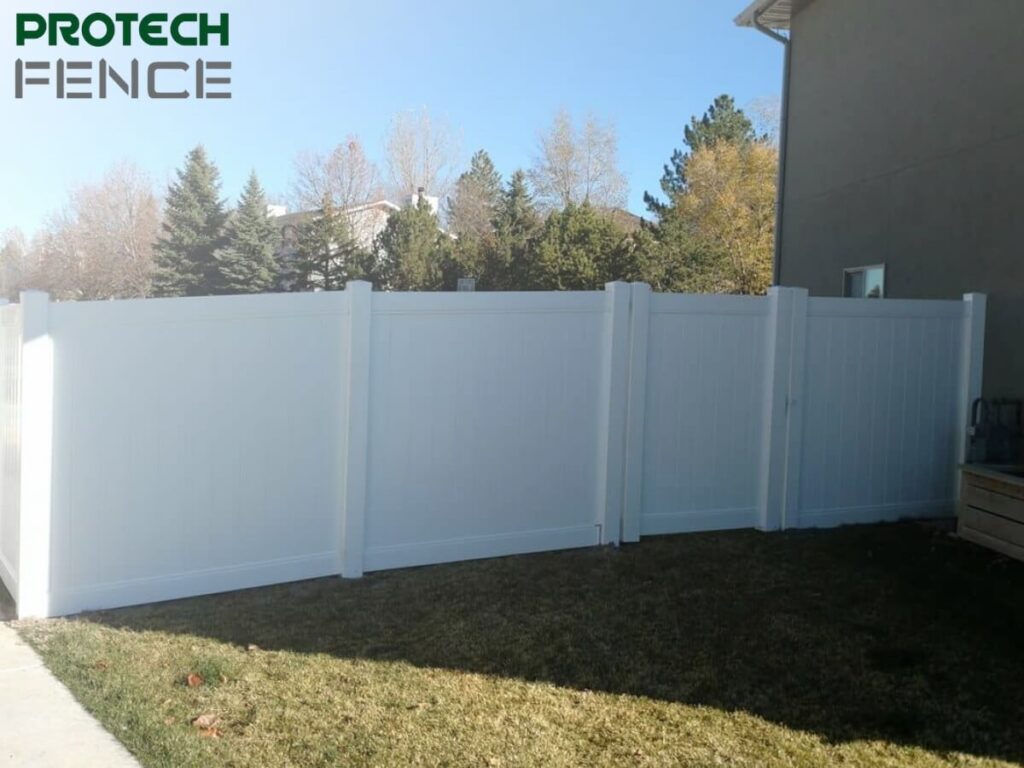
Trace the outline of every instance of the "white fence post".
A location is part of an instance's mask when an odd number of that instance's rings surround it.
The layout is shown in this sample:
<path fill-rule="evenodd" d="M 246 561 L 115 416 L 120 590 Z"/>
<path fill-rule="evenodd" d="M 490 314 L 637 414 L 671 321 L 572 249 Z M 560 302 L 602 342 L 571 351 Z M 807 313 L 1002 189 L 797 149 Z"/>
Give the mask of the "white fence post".
<path fill-rule="evenodd" d="M 637 542 L 640 538 L 640 524 L 642 509 L 643 456 L 646 400 L 647 356 L 651 291 L 650 286 L 644 283 L 632 283 L 631 294 L 628 390 L 625 459 L 625 481 L 621 536 L 623 542 Z"/>
<path fill-rule="evenodd" d="M 763 446 L 759 529 L 767 531 L 776 530 L 795 524 L 800 465 L 801 404 L 806 326 L 807 291 L 803 289 L 772 287 L 768 293 L 770 304 L 766 352 L 765 425 Z"/>
<path fill-rule="evenodd" d="M 19 618 L 49 616 L 51 529 L 51 496 L 53 432 L 53 349 L 48 327 L 49 297 L 45 292 L 27 291 L 20 294 L 22 313 L 21 388 L 21 436 L 19 566 L 18 593 L 16 599 Z"/>
<path fill-rule="evenodd" d="M 785 475 L 780 523 L 782 529 L 797 527 L 799 523 L 799 502 L 803 452 L 802 450 L 806 346 L 808 318 L 808 290 L 801 288 L 789 288 L 792 298 L 790 311 L 791 316 L 790 356 L 788 382 L 788 394 L 786 406 Z"/>
<path fill-rule="evenodd" d="M 602 405 L 599 428 L 601 455 L 604 459 L 599 464 L 602 474 L 603 515 L 599 522 L 601 526 L 600 544 L 618 544 L 620 540 L 624 497 L 624 476 L 626 448 L 626 410 L 629 369 L 629 333 L 630 285 L 624 282 L 613 282 L 605 285 L 607 310 L 605 317 L 604 379 L 602 386 Z"/>
<path fill-rule="evenodd" d="M 959 413 L 956 456 L 958 465 L 966 463 L 968 456 L 968 430 L 973 402 L 982 395 L 983 365 L 987 298 L 985 294 L 977 293 L 968 293 L 963 295 L 964 309 L 959 390 Z M 960 481 L 960 471 L 957 465 L 954 484 L 955 500 L 959 501 Z"/>
<path fill-rule="evenodd" d="M 347 386 L 346 429 L 344 444 L 344 482 L 340 551 L 342 576 L 348 578 L 362 577 L 365 542 L 365 522 L 367 495 L 368 445 L 370 382 L 370 358 L 372 299 L 372 284 L 362 281 L 353 281 L 346 285 L 349 309 L 349 347 L 345 373 Z"/>

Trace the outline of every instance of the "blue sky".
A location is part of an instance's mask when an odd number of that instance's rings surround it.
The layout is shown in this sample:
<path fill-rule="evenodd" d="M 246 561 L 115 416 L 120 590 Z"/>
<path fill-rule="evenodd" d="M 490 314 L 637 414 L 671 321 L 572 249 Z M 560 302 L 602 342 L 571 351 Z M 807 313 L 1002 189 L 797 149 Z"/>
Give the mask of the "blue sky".
<path fill-rule="evenodd" d="M 644 189 L 655 190 L 666 161 L 691 115 L 702 113 L 717 94 L 730 92 L 741 105 L 779 95 L 782 57 L 780 45 L 731 22 L 746 0 L 594 0 L 501 2 L 457 0 L 371 2 L 343 0 L 271 2 L 223 0 L 216 6 L 184 0 L 150 3 L 22 0 L 5 4 L 0 21 L 0 145 L 2 152 L 0 230 L 17 225 L 28 233 L 63 202 L 70 187 L 96 179 L 113 163 L 128 158 L 147 170 L 162 189 L 189 148 L 202 141 L 222 171 L 224 196 L 234 200 L 250 169 L 255 168 L 271 195 L 282 197 L 290 190 L 293 157 L 302 149 L 327 150 L 350 133 L 360 136 L 372 156 L 382 162 L 384 138 L 394 113 L 424 107 L 457 128 L 466 157 L 477 148 L 486 148 L 503 174 L 530 163 L 536 153 L 537 135 L 562 105 L 580 118 L 589 111 L 617 126 L 621 164 L 630 182 L 630 208 L 641 213 Z M 224 101 L 130 101 L 117 95 L 106 101 L 59 101 L 41 88 L 20 101 L 13 99 L 14 59 L 108 58 L 111 63 L 194 58 L 201 49 L 87 48 L 14 47 L 15 11 L 74 11 L 83 14 L 102 11 L 228 11 L 231 15 L 231 46 L 204 50 L 198 56 L 233 60 L 233 99 Z"/>

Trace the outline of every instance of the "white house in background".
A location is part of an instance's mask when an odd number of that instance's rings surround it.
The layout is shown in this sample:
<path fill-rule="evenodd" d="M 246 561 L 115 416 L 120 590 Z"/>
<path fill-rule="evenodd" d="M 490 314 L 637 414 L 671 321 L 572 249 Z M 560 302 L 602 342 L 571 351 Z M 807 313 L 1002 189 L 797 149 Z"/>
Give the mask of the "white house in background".
<path fill-rule="evenodd" d="M 418 205 L 421 195 L 436 216 L 439 212 L 439 198 L 435 196 L 423 195 L 423 188 L 406 197 L 401 206 L 385 199 L 352 206 L 341 210 L 359 246 L 365 248 L 370 248 L 378 234 L 384 229 L 391 214 L 404 208 Z M 268 205 L 268 214 L 281 226 L 282 242 L 282 250 L 287 250 L 290 245 L 293 249 L 297 240 L 298 230 L 301 225 L 319 215 L 320 210 L 311 210 L 288 213 L 287 207 L 282 205 Z"/>
<path fill-rule="evenodd" d="M 383 230 L 391 213 L 401 210 L 399 206 L 386 199 L 341 209 L 357 242 L 361 247 L 369 248 L 378 234 Z M 300 226 L 318 216 L 320 210 L 299 211 L 288 214 L 286 206 L 268 206 L 268 213 L 280 227 L 282 239 L 281 250 L 285 252 L 295 247 Z"/>
<path fill-rule="evenodd" d="M 403 208 L 418 205 L 422 196 L 434 215 L 439 214 L 439 197 L 424 195 L 422 188 L 415 193 L 408 195 L 400 206 L 386 199 L 343 208 L 340 212 L 345 218 L 358 246 L 364 249 L 371 249 L 376 238 L 385 228 L 391 214 Z M 286 205 L 267 205 L 268 215 L 280 226 L 281 240 L 277 253 L 277 257 L 280 263 L 284 264 L 297 258 L 299 231 L 303 224 L 314 219 L 320 215 L 320 209 L 288 213 Z M 284 282 L 281 286 L 287 288 L 288 283 Z"/>

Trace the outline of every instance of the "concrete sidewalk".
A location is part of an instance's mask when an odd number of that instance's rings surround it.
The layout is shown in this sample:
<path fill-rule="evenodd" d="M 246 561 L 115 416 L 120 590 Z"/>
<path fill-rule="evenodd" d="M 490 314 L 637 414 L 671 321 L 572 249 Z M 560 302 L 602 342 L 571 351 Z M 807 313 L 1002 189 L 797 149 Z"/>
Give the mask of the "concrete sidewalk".
<path fill-rule="evenodd" d="M 53 768 L 139 768 L 135 759 L 78 704 L 65 687 L 52 676 L 32 649 L 21 640 L 10 626 L 0 623 L 0 767 Z"/>

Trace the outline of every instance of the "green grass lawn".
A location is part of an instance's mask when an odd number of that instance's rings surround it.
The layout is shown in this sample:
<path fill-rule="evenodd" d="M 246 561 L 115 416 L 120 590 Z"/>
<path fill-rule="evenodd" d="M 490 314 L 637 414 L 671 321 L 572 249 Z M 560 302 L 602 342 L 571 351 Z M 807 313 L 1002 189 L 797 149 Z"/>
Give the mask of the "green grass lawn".
<path fill-rule="evenodd" d="M 758 766 L 995 766 L 1024 760 L 1024 564 L 1008 561 L 928 528 L 909 524 L 769 535 L 741 532 L 652 538 L 625 548 L 554 553 L 372 574 L 359 581 L 324 580 L 17 625 L 61 680 L 147 766 Z M 217 719 L 205 733 L 191 723 L 200 714 Z M 205 680 L 193 688 L 185 683 L 190 672 Z"/>

